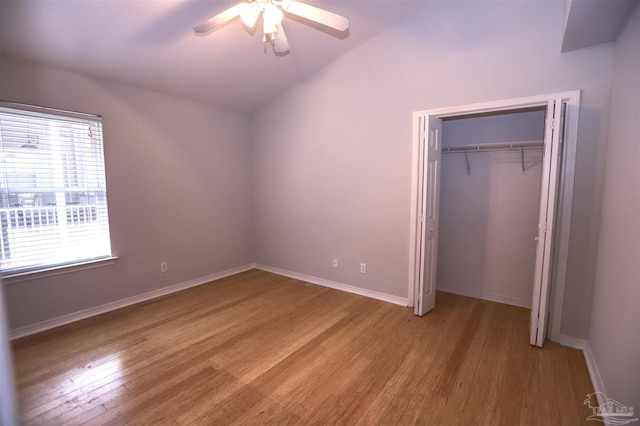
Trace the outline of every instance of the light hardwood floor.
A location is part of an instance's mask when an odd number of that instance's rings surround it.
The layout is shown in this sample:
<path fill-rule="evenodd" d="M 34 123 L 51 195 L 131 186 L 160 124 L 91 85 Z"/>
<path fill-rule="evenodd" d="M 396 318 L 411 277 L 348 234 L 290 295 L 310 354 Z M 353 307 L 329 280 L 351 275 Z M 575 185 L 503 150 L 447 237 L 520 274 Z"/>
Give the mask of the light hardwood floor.
<path fill-rule="evenodd" d="M 20 408 L 23 424 L 52 425 L 95 424 L 201 425 L 226 424 L 481 425 L 561 425 L 590 424 L 585 420 L 591 413 L 582 401 L 593 390 L 581 351 L 546 342 L 543 350 L 528 345 L 529 310 L 440 292 L 436 309 L 422 318 L 414 316 L 411 309 L 254 270 L 28 337 L 13 342 Z"/>

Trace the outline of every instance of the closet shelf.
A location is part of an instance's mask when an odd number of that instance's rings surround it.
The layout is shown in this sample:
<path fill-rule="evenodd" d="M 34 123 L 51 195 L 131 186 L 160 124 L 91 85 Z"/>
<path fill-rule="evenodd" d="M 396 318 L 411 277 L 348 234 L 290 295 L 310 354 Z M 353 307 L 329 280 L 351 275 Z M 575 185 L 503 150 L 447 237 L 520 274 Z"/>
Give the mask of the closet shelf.
<path fill-rule="evenodd" d="M 443 147 L 442 152 L 443 154 L 450 153 L 459 153 L 478 152 L 499 151 L 524 150 L 541 149 L 544 145 L 544 140 L 538 140 L 536 141 L 508 142 L 504 143 L 489 143 Z"/>
<path fill-rule="evenodd" d="M 506 142 L 507 143 L 491 143 L 445 147 L 442 148 L 442 153 L 464 153 L 468 175 L 472 174 L 468 155 L 469 152 L 483 152 L 504 151 L 519 150 L 521 154 L 522 173 L 524 173 L 529 169 L 542 161 L 540 160 L 526 167 L 524 151 L 529 150 L 540 149 L 544 147 L 544 140 L 538 140 L 536 141 Z"/>

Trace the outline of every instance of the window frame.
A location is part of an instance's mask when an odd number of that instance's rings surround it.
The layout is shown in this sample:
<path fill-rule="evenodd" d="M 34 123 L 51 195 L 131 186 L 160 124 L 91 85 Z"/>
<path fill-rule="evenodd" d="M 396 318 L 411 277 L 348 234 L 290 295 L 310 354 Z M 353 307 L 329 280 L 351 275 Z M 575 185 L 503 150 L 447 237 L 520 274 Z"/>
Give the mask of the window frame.
<path fill-rule="evenodd" d="M 98 147 L 101 151 L 99 156 L 89 155 L 89 162 L 100 159 L 102 163 L 96 162 L 97 169 L 88 169 L 92 175 L 89 179 L 94 179 L 94 174 L 98 169 L 98 180 L 103 184 L 98 184 L 99 192 L 103 200 L 94 207 L 100 210 L 99 219 L 93 219 L 83 216 L 84 221 L 98 220 L 95 231 L 90 231 L 86 235 L 107 234 L 100 245 L 104 244 L 108 249 L 85 258 L 73 257 L 64 260 L 41 264 L 0 270 L 0 274 L 6 284 L 40 278 L 111 265 L 115 263 L 118 257 L 113 254 L 111 239 L 111 226 L 109 218 L 106 171 L 106 161 L 103 132 L 102 119 L 100 115 L 26 104 L 22 103 L 0 100 L 0 107 L 16 111 L 16 117 L 23 111 L 26 118 L 31 113 L 42 114 L 41 119 L 47 126 L 56 126 L 68 119 L 69 125 L 76 126 L 84 120 L 98 123 L 100 132 Z M 52 188 L 50 183 L 49 190 L 42 193 L 68 197 L 76 193 L 87 192 L 78 186 L 62 184 L 63 192 L 58 188 Z M 53 230 L 59 232 L 60 228 L 72 227 L 76 225 L 74 216 L 72 224 L 68 224 L 70 210 L 65 210 L 66 214 L 61 218 L 57 215 L 53 224 L 44 226 L 51 226 Z M 74 136 L 71 137 L 72 154 L 75 162 L 75 149 L 92 148 L 91 141 L 76 141 Z M 66 201 L 61 204 L 54 204 L 56 209 L 66 209 L 73 208 L 74 204 Z M 39 166 L 56 168 L 56 161 L 46 161 Z M 3 166 L 2 176 L 8 180 L 9 169 Z M 49 174 L 50 178 L 57 179 L 61 178 L 57 171 Z M 45 144 L 50 144 L 53 139 L 63 137 L 61 133 L 51 139 L 45 139 Z M 6 180 L 7 201 L 11 192 L 11 187 Z M 64 235 L 71 236 L 75 231 L 71 229 L 71 233 L 63 231 Z M 34 222 L 29 225 L 40 226 L 42 222 Z M 48 131 L 47 127 L 44 133 L 49 137 Z M 89 133 L 89 139 L 95 137 Z M 10 209 L 12 205 L 8 204 L 6 208 Z M 92 132 L 95 128 L 91 127 L 89 131 Z M 2 153 L 6 149 L 3 144 Z M 23 136 L 18 135 L 17 140 Z M 80 155 L 86 156 L 86 152 Z"/>

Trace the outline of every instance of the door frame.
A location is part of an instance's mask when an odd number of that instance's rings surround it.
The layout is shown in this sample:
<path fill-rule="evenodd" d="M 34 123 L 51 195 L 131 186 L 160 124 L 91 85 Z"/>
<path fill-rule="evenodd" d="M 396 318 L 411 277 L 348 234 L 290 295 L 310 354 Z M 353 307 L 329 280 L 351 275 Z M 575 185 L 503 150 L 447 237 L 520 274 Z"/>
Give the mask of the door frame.
<path fill-rule="evenodd" d="M 568 254 L 572 203 L 574 182 L 580 100 L 580 90 L 516 98 L 418 111 L 413 112 L 412 162 L 411 187 L 409 268 L 408 279 L 408 307 L 414 307 L 416 291 L 419 287 L 420 267 L 420 256 L 419 197 L 420 180 L 419 150 L 421 141 L 420 118 L 430 116 L 444 118 L 481 113 L 507 111 L 532 107 L 547 107 L 550 101 L 560 100 L 566 104 L 564 142 L 560 181 L 563 187 L 558 188 L 560 196 L 555 209 L 559 214 L 555 229 L 557 245 L 552 262 L 553 274 L 553 284 L 550 290 L 549 331 L 548 335 L 551 340 L 558 343 L 561 339 L 561 324 Z"/>

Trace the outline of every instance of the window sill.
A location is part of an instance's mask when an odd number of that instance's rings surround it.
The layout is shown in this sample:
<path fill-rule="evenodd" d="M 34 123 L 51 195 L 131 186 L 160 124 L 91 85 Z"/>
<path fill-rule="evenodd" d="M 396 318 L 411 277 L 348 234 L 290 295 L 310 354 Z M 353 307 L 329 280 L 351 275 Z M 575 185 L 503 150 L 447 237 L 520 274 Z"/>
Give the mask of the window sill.
<path fill-rule="evenodd" d="M 43 278 L 96 268 L 113 265 L 119 257 L 116 256 L 105 257 L 107 258 L 94 259 L 87 261 L 76 263 L 61 265 L 32 271 L 8 273 L 7 275 L 2 275 L 2 280 L 4 284 L 12 284 L 25 281 Z"/>

